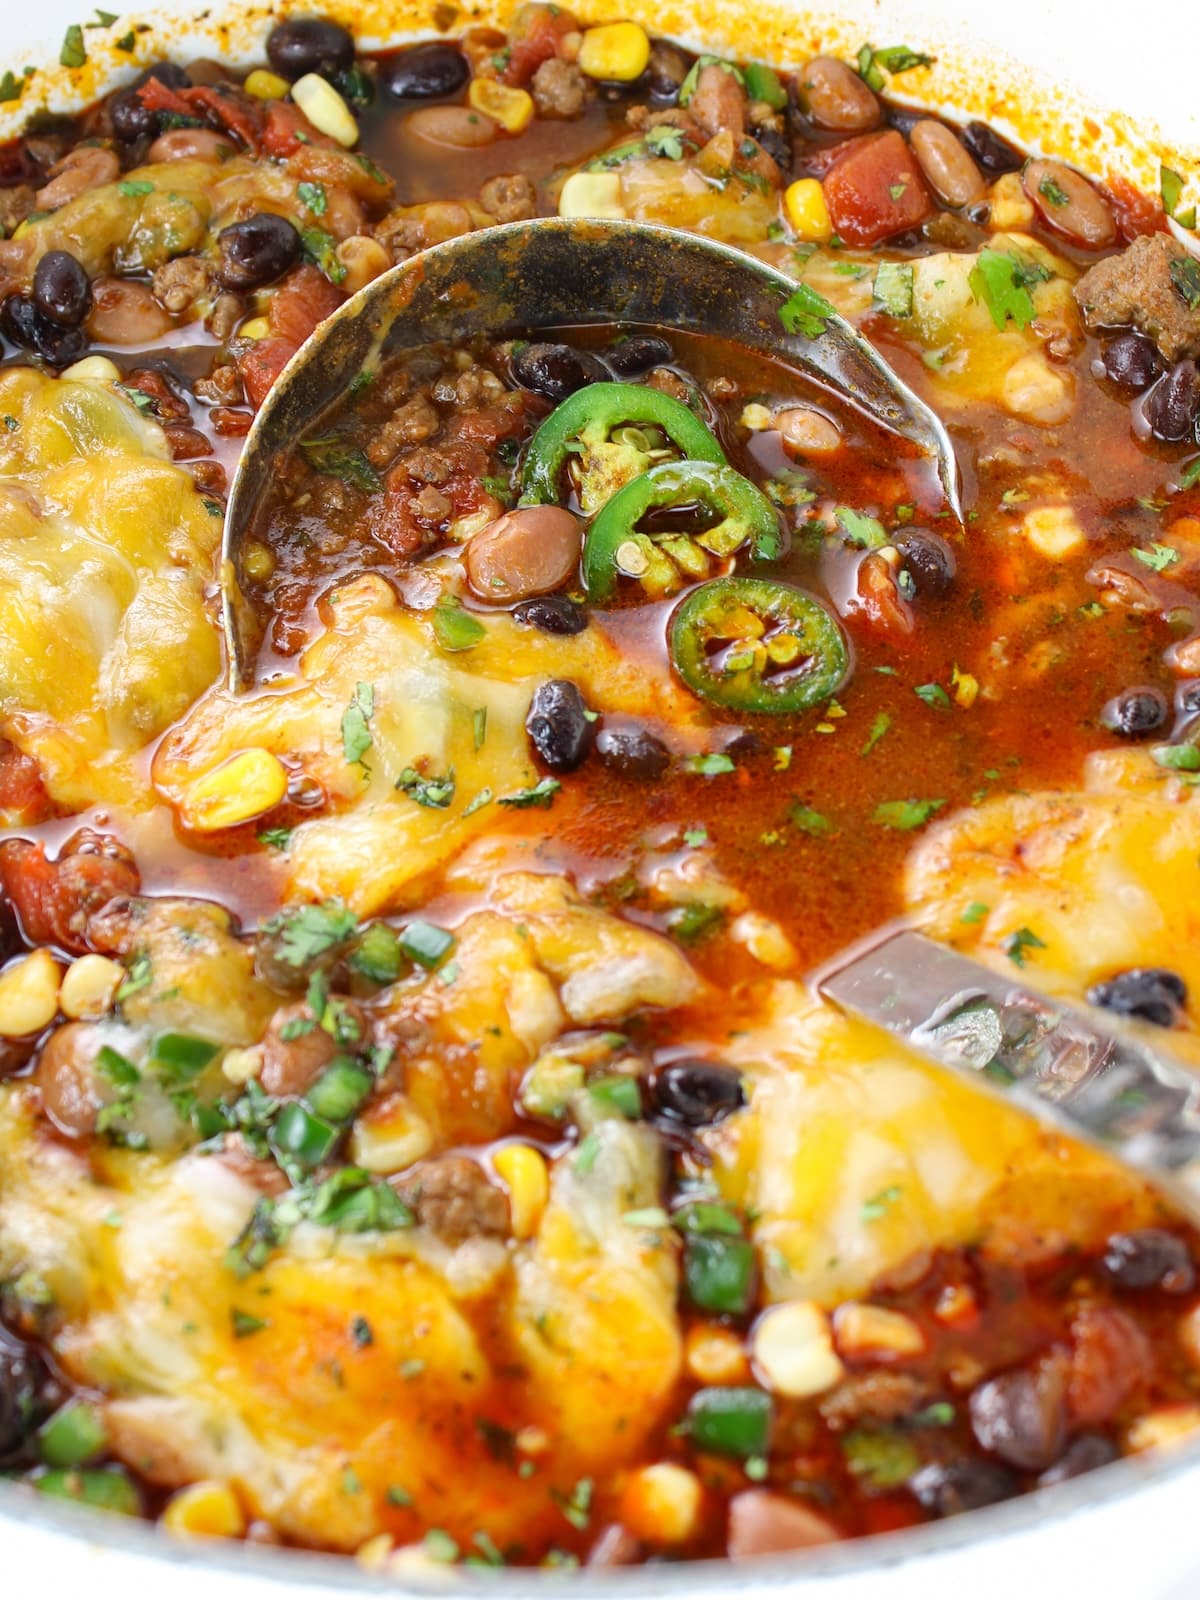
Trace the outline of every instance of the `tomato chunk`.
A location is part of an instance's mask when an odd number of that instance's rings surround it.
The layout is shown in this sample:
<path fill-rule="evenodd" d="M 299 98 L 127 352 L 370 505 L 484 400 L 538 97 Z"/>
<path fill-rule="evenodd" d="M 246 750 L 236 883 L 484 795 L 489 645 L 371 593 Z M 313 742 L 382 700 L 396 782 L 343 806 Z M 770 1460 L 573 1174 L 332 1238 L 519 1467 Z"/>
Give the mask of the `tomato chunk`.
<path fill-rule="evenodd" d="M 897 130 L 890 130 L 878 136 L 858 141 L 830 170 L 824 181 L 826 201 L 835 232 L 846 244 L 857 247 L 871 246 L 893 235 L 917 226 L 931 214 L 934 204 L 912 153 Z"/>

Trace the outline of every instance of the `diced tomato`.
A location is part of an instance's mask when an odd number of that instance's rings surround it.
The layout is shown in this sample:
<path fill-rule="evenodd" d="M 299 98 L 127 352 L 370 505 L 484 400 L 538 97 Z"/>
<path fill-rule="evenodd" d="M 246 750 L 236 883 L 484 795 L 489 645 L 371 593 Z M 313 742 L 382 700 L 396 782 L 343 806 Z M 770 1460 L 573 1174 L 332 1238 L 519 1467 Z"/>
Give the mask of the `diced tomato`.
<path fill-rule="evenodd" d="M 6 740 L 0 739 L 0 819 L 6 819 L 10 824 L 39 822 L 49 815 L 51 807 L 37 763 Z"/>
<path fill-rule="evenodd" d="M 330 315 L 345 299 L 344 294 L 315 266 L 306 264 L 291 272 L 269 303 L 268 318 L 272 334 L 291 340 L 296 347 L 307 338 L 318 324 Z"/>
<path fill-rule="evenodd" d="M 544 62 L 559 55 L 562 40 L 567 34 L 578 31 L 579 23 L 570 13 L 554 5 L 531 4 L 521 8 L 516 15 L 510 35 L 510 56 L 500 79 L 509 86 L 524 86 Z"/>
<path fill-rule="evenodd" d="M 1122 237 L 1128 242 L 1139 236 L 1166 230 L 1166 218 L 1160 202 L 1150 199 L 1121 176 L 1110 176 L 1105 184 Z"/>
<path fill-rule="evenodd" d="M 192 114 L 188 103 L 179 92 L 171 88 L 156 77 L 151 76 L 136 91 L 137 97 L 148 110 L 180 116 L 188 116 Z"/>
<path fill-rule="evenodd" d="M 1076 1420 L 1086 1426 L 1110 1422 L 1130 1396 L 1147 1381 L 1153 1369 L 1152 1353 L 1145 1333 L 1128 1314 L 1116 1307 L 1090 1306 L 1083 1308 L 1070 1327 L 1073 1341 L 1068 1391 L 1070 1407 Z"/>
<path fill-rule="evenodd" d="M 6 840 L 0 847 L 0 887 L 15 909 L 27 939 L 35 945 L 51 944 L 78 955 L 86 950 L 86 925 L 89 918 L 118 896 L 137 894 L 141 882 L 131 855 L 112 838 L 84 828 L 65 843 L 57 859 L 47 860 L 44 844 L 18 839 Z"/>
<path fill-rule="evenodd" d="M 832 166 L 824 180 L 825 196 L 834 230 L 844 243 L 855 247 L 872 246 L 895 234 L 919 226 L 933 211 L 933 202 L 910 149 L 896 130 L 858 141 Z"/>
<path fill-rule="evenodd" d="M 262 149 L 269 155 L 276 157 L 287 157 L 308 146 L 332 149 L 339 148 L 333 140 L 316 129 L 298 107 L 291 103 L 277 100 L 270 102 L 261 138 Z"/>
<path fill-rule="evenodd" d="M 293 340 L 276 337 L 268 337 L 255 342 L 237 357 L 237 366 L 247 398 L 255 409 L 261 406 L 274 383 L 299 346 Z"/>
<path fill-rule="evenodd" d="M 251 152 L 257 154 L 260 146 L 260 127 L 249 98 L 235 91 L 223 93 L 215 86 L 198 86 L 182 91 L 180 97 L 186 100 L 196 114 L 203 116 L 211 123 L 233 135 Z"/>

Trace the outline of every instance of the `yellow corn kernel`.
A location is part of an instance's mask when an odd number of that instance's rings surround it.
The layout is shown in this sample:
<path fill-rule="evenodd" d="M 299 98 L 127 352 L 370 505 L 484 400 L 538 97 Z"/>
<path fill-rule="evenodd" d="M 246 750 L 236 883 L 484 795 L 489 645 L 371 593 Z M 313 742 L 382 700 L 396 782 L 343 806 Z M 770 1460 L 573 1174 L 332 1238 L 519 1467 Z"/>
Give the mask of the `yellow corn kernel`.
<path fill-rule="evenodd" d="M 121 372 L 109 358 L 96 355 L 92 355 L 77 361 L 62 372 L 62 378 L 73 381 L 114 382 L 121 380 Z"/>
<path fill-rule="evenodd" d="M 270 332 L 270 324 L 267 316 L 257 316 L 244 321 L 237 330 L 239 337 L 249 338 L 255 340 L 266 338 Z"/>
<path fill-rule="evenodd" d="M 697 1530 L 703 1500 L 703 1488 L 697 1476 L 686 1468 L 671 1462 L 658 1462 L 635 1471 L 626 1484 L 621 1501 L 621 1522 L 638 1538 L 652 1544 L 671 1545 L 685 1543 Z"/>
<path fill-rule="evenodd" d="M 291 89 L 293 100 L 314 127 L 346 148 L 350 148 L 357 142 L 359 135 L 358 126 L 346 102 L 337 90 L 325 79 L 314 73 L 304 75 L 293 84 Z"/>
<path fill-rule="evenodd" d="M 744 406 L 739 418 L 740 425 L 745 427 L 752 431 L 764 431 L 770 428 L 772 423 L 772 414 L 766 406 L 758 402 L 751 402 Z"/>
<path fill-rule="evenodd" d="M 467 97 L 471 107 L 497 123 L 511 134 L 521 134 L 533 119 L 534 103 L 529 93 L 522 89 L 511 88 L 493 79 L 477 77 L 471 80 Z"/>
<path fill-rule="evenodd" d="M 508 1191 L 513 1234 L 520 1239 L 531 1238 L 537 1231 L 548 1200 L 549 1182 L 545 1158 L 533 1147 L 519 1142 L 502 1146 L 494 1155 L 492 1165 Z"/>
<path fill-rule="evenodd" d="M 594 173 L 581 172 L 570 175 L 563 183 L 559 199 L 559 215 L 564 218 L 599 218 L 622 219 L 627 215 L 623 204 L 620 176 L 615 173 Z"/>
<path fill-rule="evenodd" d="M 1024 191 L 1021 174 L 1017 171 L 1001 175 L 991 187 L 989 220 L 988 224 L 993 232 L 1002 232 L 1027 229 L 1032 223 L 1034 216 L 1033 206 Z"/>
<path fill-rule="evenodd" d="M 37 950 L 7 966 L 0 974 L 0 1037 L 18 1038 L 38 1033 L 52 1021 L 57 1013 L 61 969 L 47 950 Z"/>
<path fill-rule="evenodd" d="M 286 80 L 271 71 L 259 68 L 252 71 L 244 81 L 243 87 L 251 96 L 263 100 L 283 99 L 287 94 L 291 86 Z"/>
<path fill-rule="evenodd" d="M 1164 1406 L 1140 1417 L 1125 1431 L 1126 1448 L 1135 1451 L 1174 1445 L 1193 1438 L 1200 1425 L 1200 1406 L 1187 1402 Z"/>
<path fill-rule="evenodd" d="M 762 1314 L 753 1332 L 753 1354 L 755 1366 L 764 1385 L 777 1394 L 795 1398 L 807 1397 L 825 1392 L 839 1382 L 845 1370 L 833 1347 L 828 1319 L 822 1309 L 813 1302 L 795 1301 L 772 1307 Z"/>
<path fill-rule="evenodd" d="M 633 82 L 645 71 L 650 55 L 650 43 L 647 33 L 638 23 L 618 22 L 589 28 L 584 32 L 578 55 L 578 65 L 585 75 L 595 80 L 618 82 Z"/>
<path fill-rule="evenodd" d="M 274 573 L 276 564 L 274 556 L 268 547 L 255 540 L 248 540 L 243 550 L 242 561 L 243 571 L 246 577 L 255 582 L 263 582 Z"/>
<path fill-rule="evenodd" d="M 972 674 L 963 672 L 954 664 L 951 681 L 955 700 L 962 709 L 970 709 L 978 697 L 980 686 L 977 678 Z"/>
<path fill-rule="evenodd" d="M 62 980 L 59 996 L 59 1005 L 64 1015 L 71 1019 L 92 1019 L 102 1016 L 110 1009 L 118 989 L 126 977 L 126 970 L 121 964 L 98 954 L 87 954 L 73 961 Z"/>
<path fill-rule="evenodd" d="M 433 1135 L 428 1123 L 407 1101 L 400 1099 L 385 1108 L 383 1114 L 355 1122 L 350 1141 L 350 1156 L 353 1164 L 373 1173 L 390 1174 L 404 1170 L 426 1155 L 432 1147 Z"/>
<path fill-rule="evenodd" d="M 833 231 L 822 185 L 817 179 L 805 178 L 790 183 L 784 194 L 784 207 L 789 223 L 800 240 L 823 243 L 830 239 Z"/>
<path fill-rule="evenodd" d="M 204 1480 L 191 1485 L 173 1496 L 162 1513 L 161 1525 L 176 1536 L 236 1539 L 244 1535 L 246 1526 L 245 1517 L 237 1497 L 227 1483 L 215 1480 Z"/>
<path fill-rule="evenodd" d="M 389 1534 L 383 1533 L 374 1536 L 358 1547 L 355 1553 L 355 1559 L 359 1566 L 372 1573 L 383 1573 L 395 1548 L 395 1542 Z"/>
<path fill-rule="evenodd" d="M 705 1386 L 734 1386 L 746 1383 L 750 1376 L 749 1364 L 740 1338 L 731 1330 L 704 1323 L 696 1323 L 689 1328 L 685 1340 L 685 1363 L 689 1375 Z"/>
<path fill-rule="evenodd" d="M 185 825 L 197 832 L 212 832 L 241 825 L 270 811 L 284 799 L 287 791 L 288 775 L 281 762 L 269 751 L 258 747 L 240 752 L 194 782 L 186 792 L 181 809 Z"/>
<path fill-rule="evenodd" d="M 262 1045 L 244 1048 L 233 1048 L 227 1051 L 222 1059 L 221 1066 L 222 1073 L 229 1082 L 242 1086 L 259 1075 L 263 1064 L 264 1054 Z"/>

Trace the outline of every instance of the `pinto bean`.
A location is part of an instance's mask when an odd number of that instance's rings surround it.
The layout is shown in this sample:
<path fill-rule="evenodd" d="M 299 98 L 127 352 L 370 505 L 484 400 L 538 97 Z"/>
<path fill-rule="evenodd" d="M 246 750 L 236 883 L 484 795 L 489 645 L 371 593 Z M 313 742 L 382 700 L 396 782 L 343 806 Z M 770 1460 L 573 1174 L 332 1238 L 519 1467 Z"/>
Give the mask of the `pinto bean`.
<path fill-rule="evenodd" d="M 551 592 L 565 582 L 576 569 L 582 541 L 581 525 L 571 513 L 557 506 L 529 506 L 505 513 L 474 536 L 467 545 L 465 561 L 468 579 L 475 594 L 490 601 L 510 601 Z"/>
<path fill-rule="evenodd" d="M 1052 1464 L 1061 1453 L 1066 1437 L 1066 1378 L 1061 1363 L 1049 1361 L 1036 1368 L 1016 1368 L 1002 1373 L 980 1385 L 970 1396 L 970 1412 L 974 1433 L 982 1447 L 1011 1465 L 1023 1470 L 1041 1470 Z"/>
<path fill-rule="evenodd" d="M 152 143 L 147 154 L 147 161 L 151 163 L 166 163 L 179 160 L 222 161 L 233 155 L 236 147 L 229 135 L 205 128 L 176 128 L 159 135 Z"/>
<path fill-rule="evenodd" d="M 879 101 L 865 82 L 844 62 L 829 56 L 817 56 L 803 66 L 796 78 L 797 97 L 802 109 L 821 128 L 840 133 L 863 133 L 878 127 L 882 115 Z"/>
<path fill-rule="evenodd" d="M 55 1030 L 42 1049 L 34 1076 L 41 1097 L 42 1109 L 59 1130 L 70 1137 L 83 1137 L 94 1131 L 98 1114 L 104 1102 L 97 1076 L 96 1062 L 107 1031 L 93 1023 L 71 1022 Z"/>
<path fill-rule="evenodd" d="M 728 1554 L 732 1560 L 814 1547 L 838 1541 L 842 1536 L 840 1531 L 827 1517 L 797 1501 L 765 1489 L 745 1490 L 733 1497 L 729 1507 Z"/>
<path fill-rule="evenodd" d="M 925 177 L 936 194 L 948 205 L 962 207 L 982 201 L 986 194 L 986 184 L 975 162 L 952 130 L 944 124 L 932 119 L 923 119 L 914 126 L 909 136 L 909 142 Z"/>
<path fill-rule="evenodd" d="M 299 1001 L 281 1007 L 272 1017 L 263 1040 L 263 1062 L 259 1082 L 268 1094 L 279 1097 L 300 1096 L 312 1085 L 339 1052 L 339 1045 L 332 1033 L 318 1024 L 307 1002 Z M 367 1038 L 367 1021 L 361 1009 L 354 1001 L 338 1000 L 339 1019 L 346 1033 L 357 1035 L 348 1041 L 351 1045 Z"/>
<path fill-rule="evenodd" d="M 489 144 L 496 136 L 497 122 L 467 106 L 449 105 L 437 105 L 416 110 L 407 117 L 405 127 L 414 135 L 428 142 L 456 148 L 474 148 Z"/>
<path fill-rule="evenodd" d="M 801 457 L 830 455 L 841 448 L 843 441 L 840 431 L 832 421 L 822 413 L 807 407 L 795 407 L 776 414 L 773 425 L 778 429 L 785 450 L 788 454 Z"/>
<path fill-rule="evenodd" d="M 87 323 L 88 332 L 95 343 L 118 345 L 148 345 L 173 328 L 172 318 L 158 303 L 149 284 L 116 278 L 100 278 L 93 285 L 93 308 Z"/>
<path fill-rule="evenodd" d="M 80 146 L 66 154 L 51 170 L 50 180 L 36 193 L 36 204 L 39 211 L 53 211 L 87 191 L 115 181 L 120 173 L 119 159 L 114 152 L 99 146 Z"/>
<path fill-rule="evenodd" d="M 1066 164 L 1055 160 L 1037 159 L 1027 163 L 1022 176 L 1022 183 L 1026 194 L 1045 221 L 1077 243 L 1095 248 L 1112 244 L 1117 238 L 1116 224 L 1109 204 L 1089 181 Z"/>

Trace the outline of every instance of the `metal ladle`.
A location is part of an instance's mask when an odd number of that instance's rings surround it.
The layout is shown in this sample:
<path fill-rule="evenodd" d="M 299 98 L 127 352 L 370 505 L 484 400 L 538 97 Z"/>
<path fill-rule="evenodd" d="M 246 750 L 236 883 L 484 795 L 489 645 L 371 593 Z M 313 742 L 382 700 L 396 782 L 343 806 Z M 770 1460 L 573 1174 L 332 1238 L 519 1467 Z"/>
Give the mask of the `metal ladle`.
<path fill-rule="evenodd" d="M 955 456 L 944 426 L 856 330 L 828 307 L 802 317 L 797 332 L 788 332 L 779 314 L 798 284 L 754 257 L 725 245 L 671 228 L 621 221 L 542 219 L 475 231 L 431 248 L 375 279 L 321 325 L 286 367 L 254 421 L 234 477 L 224 529 L 221 578 L 230 688 L 241 688 L 252 660 L 258 628 L 242 589 L 242 551 L 257 508 L 272 483 L 280 455 L 293 447 L 358 380 L 397 353 L 435 342 L 452 343 L 483 334 L 500 337 L 536 330 L 586 324 L 652 325 L 715 336 L 791 366 L 933 459 L 947 504 L 961 523 Z"/>

